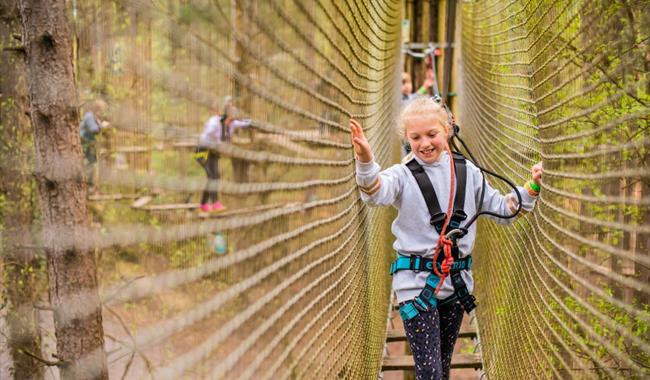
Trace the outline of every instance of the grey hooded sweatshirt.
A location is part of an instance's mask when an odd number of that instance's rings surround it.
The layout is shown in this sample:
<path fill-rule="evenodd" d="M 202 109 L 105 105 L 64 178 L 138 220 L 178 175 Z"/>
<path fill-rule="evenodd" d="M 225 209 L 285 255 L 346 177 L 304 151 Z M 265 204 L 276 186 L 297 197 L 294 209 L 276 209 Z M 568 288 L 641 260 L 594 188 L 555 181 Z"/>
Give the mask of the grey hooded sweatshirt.
<path fill-rule="evenodd" d="M 370 206 L 394 206 L 399 212 L 392 225 L 392 232 L 395 237 L 393 247 L 396 252 L 405 256 L 416 255 L 432 259 L 440 236 L 429 222 L 430 216 L 426 203 L 414 177 L 405 164 L 397 164 L 383 171 L 375 161 L 364 163 L 356 161 L 356 180 L 361 190 L 361 200 Z M 450 194 L 450 174 L 449 153 L 443 152 L 438 161 L 430 164 L 423 163 L 419 158 L 415 158 L 424 168 L 434 188 L 442 210 L 446 213 Z M 425 271 L 419 272 L 403 270 L 393 274 L 393 288 L 397 295 L 398 302 L 410 301 L 420 294 L 430 273 Z M 482 185 L 481 171 L 471 162 L 467 161 L 467 170 L 465 205 L 464 210 L 468 216 L 461 227 L 476 213 Z M 514 191 L 504 196 L 486 182 L 486 188 L 481 210 L 491 211 L 503 215 L 511 215 L 509 203 L 516 206 L 517 200 Z M 468 229 L 468 234 L 458 241 L 461 259 L 471 254 L 476 237 L 476 222 Z M 531 196 L 524 187 L 517 187 L 522 199 L 522 210 L 530 211 L 535 207 L 536 197 Z M 453 286 L 448 275 L 436 297 L 441 300 L 453 295 Z M 470 293 L 473 293 L 474 284 L 471 270 L 462 270 L 461 275 Z M 507 219 L 488 217 L 500 224 L 511 224 L 515 218 Z"/>

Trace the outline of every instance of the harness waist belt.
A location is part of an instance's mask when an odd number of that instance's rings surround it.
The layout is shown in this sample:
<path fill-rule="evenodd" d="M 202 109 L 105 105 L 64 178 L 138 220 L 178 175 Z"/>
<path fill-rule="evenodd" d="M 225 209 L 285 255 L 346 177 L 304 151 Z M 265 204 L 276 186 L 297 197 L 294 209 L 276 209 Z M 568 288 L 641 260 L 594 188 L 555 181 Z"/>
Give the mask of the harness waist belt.
<path fill-rule="evenodd" d="M 433 259 L 428 258 L 424 258 L 420 256 L 405 256 L 399 255 L 397 259 L 391 264 L 390 273 L 392 275 L 398 271 L 402 270 L 425 271 L 433 272 Z M 461 259 L 454 258 L 454 263 L 451 268 L 452 272 L 471 269 L 472 263 L 472 258 L 471 255 Z M 439 255 L 439 261 L 437 267 L 440 271 L 440 266 L 444 255 Z"/>
<path fill-rule="evenodd" d="M 398 258 L 391 264 L 391 275 L 400 270 L 423 271 L 427 271 L 431 272 L 427 278 L 425 286 L 421 293 L 411 301 L 404 303 L 400 308 L 400 315 L 404 321 L 414 318 L 421 312 L 425 312 L 436 307 L 455 302 L 459 302 L 468 314 L 476 307 L 474 296 L 470 294 L 460 272 L 465 269 L 471 269 L 472 259 L 471 255 L 461 259 L 457 259 L 458 253 L 458 249 L 456 245 L 452 250 L 452 254 L 455 259 L 449 274 L 454 288 L 454 293 L 450 296 L 443 300 L 437 300 L 435 296 L 435 290 L 439 283 L 440 279 L 432 270 L 433 260 L 417 256 L 408 256 L 398 255 Z M 439 268 L 442 260 L 439 260 L 438 267 Z"/>

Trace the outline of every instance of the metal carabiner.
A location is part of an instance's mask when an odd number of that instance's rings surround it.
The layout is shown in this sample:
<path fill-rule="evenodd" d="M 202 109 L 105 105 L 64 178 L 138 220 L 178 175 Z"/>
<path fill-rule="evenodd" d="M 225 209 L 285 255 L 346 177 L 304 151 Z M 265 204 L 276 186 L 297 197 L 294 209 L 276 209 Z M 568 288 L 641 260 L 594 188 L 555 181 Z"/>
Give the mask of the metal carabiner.
<path fill-rule="evenodd" d="M 459 228 L 457 228 L 450 231 L 445 235 L 445 239 L 450 240 L 455 240 L 465 235 L 467 232 L 466 230 Z"/>

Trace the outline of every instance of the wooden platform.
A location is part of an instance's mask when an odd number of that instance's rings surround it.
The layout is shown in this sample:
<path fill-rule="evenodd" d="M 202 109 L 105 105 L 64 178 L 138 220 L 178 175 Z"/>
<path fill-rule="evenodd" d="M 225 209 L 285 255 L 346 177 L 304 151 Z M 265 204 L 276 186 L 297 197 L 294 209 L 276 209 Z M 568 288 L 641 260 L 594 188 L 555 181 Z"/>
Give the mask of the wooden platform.
<path fill-rule="evenodd" d="M 156 149 L 155 148 L 150 146 L 121 146 L 117 147 L 113 147 L 112 151 L 122 153 L 142 153 L 151 151 Z"/>
<path fill-rule="evenodd" d="M 137 198 L 141 195 L 135 194 L 96 194 L 92 195 L 89 195 L 88 198 L 89 201 L 112 201 L 126 199 L 132 199 Z"/>
<path fill-rule="evenodd" d="M 400 313 L 399 313 L 395 296 L 394 294 L 391 304 L 395 306 L 388 311 L 386 340 L 384 350 L 384 355 L 381 370 L 386 380 L 394 380 L 401 379 L 409 373 L 412 377 L 416 367 L 408 346 L 409 346 Z M 483 367 L 479 340 L 480 338 L 475 316 L 464 315 L 461 325 L 458 339 L 455 344 L 450 369 L 452 370 L 451 379 L 473 380 L 481 378 L 483 374 Z"/>
<path fill-rule="evenodd" d="M 201 218 L 220 218 L 228 216 L 242 215 L 246 214 L 259 212 L 287 206 L 292 204 L 288 204 L 274 203 L 276 204 L 271 204 L 255 206 L 235 209 L 226 209 L 222 211 L 216 212 L 201 212 L 196 215 Z"/>
<path fill-rule="evenodd" d="M 387 332 L 387 336 L 386 341 L 389 342 L 407 341 L 405 331 L 403 328 L 396 328 L 394 329 L 389 329 Z M 459 332 L 459 339 L 464 338 L 474 339 L 478 336 L 476 330 L 471 327 L 463 329 Z"/>
<path fill-rule="evenodd" d="M 190 210 L 199 208 L 200 204 L 196 203 L 184 203 L 180 204 L 168 204 L 148 205 L 139 207 L 140 209 L 148 211 L 162 211 L 185 210 Z"/>
<path fill-rule="evenodd" d="M 222 211 L 214 212 L 197 212 L 196 216 L 200 218 L 219 218 L 229 216 L 239 215 L 259 212 L 282 207 L 287 207 L 295 204 L 289 204 L 275 203 L 273 204 L 268 204 L 232 209 L 227 208 Z M 200 207 L 200 203 L 180 203 L 176 204 L 132 205 L 132 207 L 147 211 L 177 211 L 194 210 Z"/>
<path fill-rule="evenodd" d="M 147 195 L 142 197 L 141 197 L 134 201 L 131 205 L 131 207 L 136 208 L 140 208 L 144 206 L 149 203 L 152 199 L 152 197 Z"/>
<path fill-rule="evenodd" d="M 415 365 L 412 356 L 401 355 L 399 356 L 390 356 L 384 357 L 382 368 L 383 371 L 393 371 L 402 370 L 415 371 Z M 482 363 L 479 355 L 469 354 L 455 354 L 452 359 L 451 369 L 461 369 L 465 368 L 474 369 L 482 369 Z"/>

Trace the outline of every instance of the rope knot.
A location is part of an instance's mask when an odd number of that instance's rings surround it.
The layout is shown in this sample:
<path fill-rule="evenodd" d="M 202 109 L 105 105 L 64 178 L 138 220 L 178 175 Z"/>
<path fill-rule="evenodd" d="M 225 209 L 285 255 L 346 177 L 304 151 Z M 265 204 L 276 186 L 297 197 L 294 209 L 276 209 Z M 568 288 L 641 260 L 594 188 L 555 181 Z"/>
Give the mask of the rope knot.
<path fill-rule="evenodd" d="M 449 239 L 443 239 L 443 250 L 445 258 L 441 264 L 441 270 L 443 274 L 448 275 L 454 263 L 454 259 L 452 253 L 452 248 L 453 242 Z"/>

